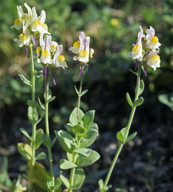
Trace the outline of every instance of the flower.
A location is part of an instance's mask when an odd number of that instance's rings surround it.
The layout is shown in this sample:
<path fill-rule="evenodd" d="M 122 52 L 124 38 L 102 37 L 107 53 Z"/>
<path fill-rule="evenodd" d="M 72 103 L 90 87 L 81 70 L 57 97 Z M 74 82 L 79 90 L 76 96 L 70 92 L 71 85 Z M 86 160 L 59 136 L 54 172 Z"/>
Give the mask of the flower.
<path fill-rule="evenodd" d="M 73 57 L 73 59 L 79 61 L 84 64 L 88 63 L 89 62 L 89 58 L 91 55 L 91 59 L 94 52 L 94 50 L 89 48 L 90 44 L 90 37 L 88 36 L 85 37 L 85 33 L 84 32 L 80 32 L 79 37 L 79 41 L 74 42 L 73 46 L 68 49 L 77 55 Z"/>
<path fill-rule="evenodd" d="M 155 36 L 155 31 L 150 25 L 150 28 L 146 30 L 147 35 L 146 36 L 146 40 L 147 42 L 146 43 L 148 47 L 149 48 L 153 50 L 158 49 L 161 45 L 158 40 L 158 38 L 159 37 Z"/>
<path fill-rule="evenodd" d="M 38 58 L 38 62 L 40 62 L 44 64 L 51 64 L 52 63 L 50 50 L 50 46 L 51 38 L 53 37 L 46 35 L 45 38 L 44 43 L 45 41 L 44 45 L 44 49 L 41 51 L 41 55 L 39 60 Z"/>
<path fill-rule="evenodd" d="M 58 67 L 62 67 L 63 69 L 67 68 L 67 65 L 65 61 L 65 57 L 66 56 L 62 55 L 62 51 L 63 49 L 62 45 L 57 45 L 57 49 L 55 54 L 53 58 L 53 63 L 56 68 Z"/>
<path fill-rule="evenodd" d="M 158 51 L 154 52 L 150 52 L 152 53 L 148 54 L 146 61 L 147 61 L 147 65 L 155 70 L 157 70 L 155 69 L 160 67 L 160 61 L 161 63 L 160 58 L 158 54 L 160 52 Z"/>
<path fill-rule="evenodd" d="M 51 34 L 48 32 L 48 28 L 46 24 L 45 23 L 46 18 L 46 14 L 44 10 L 42 10 L 40 16 L 38 17 L 36 12 L 36 8 L 34 7 L 33 6 L 32 11 L 33 13 L 31 19 L 31 31 L 36 32 L 40 32 L 38 33 L 46 34 L 44 33 Z"/>
<path fill-rule="evenodd" d="M 139 59 L 137 60 L 142 61 L 143 57 L 142 50 L 143 52 L 142 39 L 143 38 L 146 36 L 143 34 L 143 30 L 141 26 L 140 27 L 140 32 L 138 32 L 137 43 L 133 46 L 132 51 L 127 54 L 134 59 Z"/>
<path fill-rule="evenodd" d="M 22 33 L 20 34 L 18 39 L 16 38 L 13 40 L 19 44 L 19 47 L 23 47 L 24 45 L 28 46 L 30 42 L 31 38 L 31 35 L 28 29 L 27 31 L 26 29 L 25 33 Z"/>
<path fill-rule="evenodd" d="M 131 58 L 136 59 L 136 65 L 135 69 L 137 69 L 139 65 L 139 60 L 141 62 L 143 62 L 140 65 L 144 66 L 142 68 L 146 75 L 145 66 L 148 66 L 154 69 L 155 70 L 160 67 L 160 58 L 158 54 L 159 52 L 159 48 L 161 45 L 159 42 L 158 38 L 159 37 L 155 36 L 155 31 L 150 25 L 150 28 L 146 30 L 146 37 L 143 33 L 142 27 L 140 25 L 140 31 L 138 34 L 137 43 L 133 46 L 132 51 L 128 53 L 128 56 L 133 57 Z"/>

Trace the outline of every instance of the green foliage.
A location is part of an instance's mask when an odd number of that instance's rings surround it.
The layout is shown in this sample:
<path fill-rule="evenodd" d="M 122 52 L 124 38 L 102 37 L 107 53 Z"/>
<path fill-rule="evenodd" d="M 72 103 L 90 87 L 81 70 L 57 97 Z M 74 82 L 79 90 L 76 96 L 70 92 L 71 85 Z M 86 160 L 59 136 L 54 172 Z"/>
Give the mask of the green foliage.
<path fill-rule="evenodd" d="M 52 190 L 51 181 L 50 183 L 51 177 L 50 175 L 46 170 L 40 163 L 36 162 L 35 161 L 34 170 L 34 174 L 32 179 L 33 185 L 33 191 L 42 192 L 51 192 Z M 56 179 L 55 182 L 55 192 L 59 192 L 61 191 L 60 184 L 61 186 L 61 181 L 58 179 Z M 32 169 L 28 169 L 28 175 L 30 175 L 30 170 Z M 31 166 L 30 162 L 29 165 L 30 166 Z"/>
<path fill-rule="evenodd" d="M 55 133 L 61 146 L 67 153 L 67 159 L 69 160 L 63 159 L 60 160 L 60 168 L 63 169 L 74 169 L 74 182 L 72 187 L 69 179 L 65 177 L 61 172 L 60 177 L 65 186 L 70 189 L 79 189 L 82 185 L 84 181 L 85 177 L 85 174 L 82 168 L 90 165 L 97 161 L 100 157 L 100 155 L 95 151 L 91 149 L 87 148 L 88 147 L 93 143 L 98 135 L 98 127 L 96 123 L 92 121 L 94 121 L 94 117 L 95 111 L 92 110 L 87 112 L 84 114 L 82 110 L 79 109 L 79 116 L 77 108 L 74 108 L 74 109 L 70 115 L 68 126 L 67 126 L 70 133 L 66 131 L 62 130 L 58 131 L 55 131 Z"/>
<path fill-rule="evenodd" d="M 7 157 L 4 156 L 3 159 L 3 166 L 0 170 L 0 183 L 1 185 L 10 186 L 12 183 L 8 175 L 8 161 Z"/>
<path fill-rule="evenodd" d="M 24 157 L 29 160 L 33 159 L 32 158 L 32 149 L 30 145 L 22 143 L 18 143 L 18 145 L 17 145 L 19 153 Z"/>
<path fill-rule="evenodd" d="M 130 141 L 131 140 L 137 135 L 137 132 L 132 133 L 132 134 L 127 137 L 127 128 L 125 128 L 127 127 L 123 128 L 118 132 L 117 133 L 117 139 L 120 143 L 125 144 L 125 143 Z"/>
<path fill-rule="evenodd" d="M 160 94 L 158 97 L 159 101 L 164 104 L 167 105 L 173 112 L 173 92 L 171 95 L 165 94 Z"/>

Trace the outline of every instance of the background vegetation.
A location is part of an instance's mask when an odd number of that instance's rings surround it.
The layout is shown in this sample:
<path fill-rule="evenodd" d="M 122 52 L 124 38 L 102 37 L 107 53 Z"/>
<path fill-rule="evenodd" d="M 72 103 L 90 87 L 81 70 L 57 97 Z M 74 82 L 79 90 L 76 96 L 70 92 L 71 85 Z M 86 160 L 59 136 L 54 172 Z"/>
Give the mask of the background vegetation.
<path fill-rule="evenodd" d="M 82 107 L 84 111 L 88 109 L 96 109 L 96 121 L 100 128 L 100 136 L 97 142 L 93 147 L 100 151 L 102 156 L 98 163 L 93 166 L 93 174 L 88 170 L 89 177 L 86 182 L 88 191 L 96 190 L 98 177 L 104 177 L 108 167 L 117 147 L 116 138 L 116 132 L 124 126 L 127 120 L 129 113 L 129 108 L 125 100 L 125 94 L 128 90 L 133 96 L 135 81 L 135 77 L 128 69 L 134 69 L 135 62 L 127 57 L 127 53 L 131 50 L 133 44 L 136 40 L 136 36 L 139 30 L 139 24 L 145 29 L 151 25 L 154 28 L 162 46 L 160 51 L 161 61 L 161 68 L 156 70 L 155 72 L 151 69 L 147 68 L 147 77 L 143 76 L 146 86 L 144 94 L 145 102 L 143 106 L 138 109 L 132 129 L 138 131 L 138 135 L 135 140 L 130 142 L 126 147 L 121 156 L 119 162 L 112 178 L 113 191 L 147 191 L 168 192 L 172 190 L 173 168 L 172 164 L 173 158 L 173 145 L 171 136 L 173 133 L 173 114 L 170 108 L 159 102 L 158 97 L 161 94 L 166 94 L 162 101 L 171 107 L 170 97 L 173 89 L 173 0 L 147 0 L 143 1 L 137 0 L 70 0 L 26 0 L 29 6 L 36 6 L 38 14 L 43 8 L 47 14 L 46 22 L 53 37 L 53 39 L 63 45 L 68 65 L 68 69 L 65 71 L 60 70 L 56 72 L 56 78 L 57 86 L 53 86 L 53 93 L 57 99 L 52 103 L 51 118 L 51 128 L 53 134 L 53 130 L 63 128 L 64 124 L 68 121 L 68 117 L 73 108 L 76 104 L 76 97 L 74 89 L 74 84 L 78 85 L 78 69 L 74 67 L 74 63 L 72 59 L 72 55 L 68 49 L 77 38 L 80 31 L 84 31 L 87 35 L 91 36 L 91 46 L 95 51 L 94 58 L 90 64 L 89 71 L 85 79 L 84 85 L 89 91 L 83 98 Z M 29 74 L 29 61 L 25 54 L 24 48 L 19 48 L 13 39 L 19 35 L 16 30 L 10 29 L 17 15 L 16 6 L 25 4 L 23 0 L 1 0 L 0 11 L 0 126 L 0 171 L 2 174 L 4 165 L 3 157 L 8 157 L 9 163 L 8 172 L 11 180 L 16 179 L 19 174 L 25 173 L 26 167 L 24 166 L 25 162 L 19 155 L 16 149 L 16 143 L 22 140 L 26 140 L 19 131 L 19 128 L 24 127 L 30 131 L 30 125 L 27 121 L 27 107 L 25 102 L 29 96 L 29 91 L 20 80 L 18 73 Z M 63 155 L 57 143 L 54 149 L 54 154 L 55 161 L 58 165 L 59 156 Z M 10 181 L 7 183 L 0 179 L 1 185 L 10 185 Z M 90 183 L 91 188 L 90 190 L 87 184 Z M 58 176 L 58 167 L 55 168 Z M 47 166 L 46 160 L 43 164 Z M 15 158 L 20 159 L 15 162 Z"/>

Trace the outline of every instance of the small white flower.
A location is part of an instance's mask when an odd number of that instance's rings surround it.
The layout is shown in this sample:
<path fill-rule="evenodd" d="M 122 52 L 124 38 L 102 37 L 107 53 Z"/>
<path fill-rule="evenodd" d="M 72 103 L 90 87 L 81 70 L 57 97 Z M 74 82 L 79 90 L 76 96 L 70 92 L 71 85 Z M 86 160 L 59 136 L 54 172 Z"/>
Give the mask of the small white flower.
<path fill-rule="evenodd" d="M 38 31 L 39 33 L 46 34 L 44 33 L 51 34 L 48 32 L 48 28 L 46 24 L 45 23 L 46 18 L 46 14 L 44 10 L 42 10 L 40 15 L 38 18 L 35 7 L 33 7 L 32 10 L 31 25 L 31 31 L 35 32 Z"/>
<path fill-rule="evenodd" d="M 75 55 L 74 60 L 77 60 L 83 63 L 87 63 L 89 60 L 89 49 L 90 37 L 86 37 L 85 40 L 85 45 L 84 49 L 83 49 L 79 52 L 78 56 L 76 56 Z"/>
<path fill-rule="evenodd" d="M 31 36 L 29 30 L 26 30 L 25 33 L 22 33 L 20 34 L 18 39 L 16 38 L 13 40 L 18 43 L 19 47 L 23 47 L 24 45 L 28 46 L 30 42 L 31 38 Z"/>
<path fill-rule="evenodd" d="M 143 30 L 141 26 L 140 27 L 140 32 L 138 32 L 137 43 L 133 46 L 132 51 L 128 53 L 128 56 L 133 58 L 134 59 L 138 59 L 136 60 L 142 61 L 143 57 L 142 50 L 143 52 L 142 42 L 142 38 L 143 38 L 146 36 L 143 34 Z"/>
<path fill-rule="evenodd" d="M 146 30 L 147 36 L 146 34 L 147 45 L 148 47 L 154 51 L 154 50 L 159 48 L 161 45 L 158 40 L 158 38 L 159 37 L 155 36 L 155 31 L 150 25 L 150 28 Z"/>
<path fill-rule="evenodd" d="M 53 59 L 53 63 L 55 67 L 62 67 L 63 69 L 67 68 L 67 65 L 65 61 L 65 57 L 66 56 L 62 55 L 62 49 L 63 49 L 62 45 L 58 45 L 57 48 L 56 52 Z"/>
<path fill-rule="evenodd" d="M 18 15 L 20 20 L 22 21 L 23 31 L 24 32 L 25 32 L 27 28 L 28 28 L 31 23 L 32 12 L 31 8 L 26 4 L 28 3 L 24 3 L 24 5 L 26 8 L 28 12 L 29 13 L 24 13 L 24 10 L 23 12 L 22 6 L 17 6 Z"/>
<path fill-rule="evenodd" d="M 83 51 L 85 44 L 85 36 L 84 32 L 80 32 L 79 37 L 79 41 L 74 42 L 73 47 L 70 47 L 69 50 L 71 51 L 75 54 L 79 54 L 82 49 Z"/>
<path fill-rule="evenodd" d="M 89 62 L 89 56 L 92 56 L 90 57 L 91 59 L 94 52 L 94 50 L 89 48 L 90 44 L 90 38 L 88 35 L 86 38 L 84 32 L 80 32 L 79 37 L 79 41 L 77 41 L 72 45 L 74 46 L 69 48 L 71 49 L 68 49 L 77 55 L 72 59 L 77 60 L 85 64 L 88 62 Z"/>
<path fill-rule="evenodd" d="M 20 18 L 16 18 L 18 19 L 15 19 L 14 24 L 11 28 L 16 28 L 18 30 L 22 29 L 22 22 Z"/>
<path fill-rule="evenodd" d="M 148 55 L 146 61 L 147 61 L 147 65 L 155 70 L 157 70 L 155 69 L 160 67 L 160 61 L 161 63 L 160 58 L 158 55 L 159 51 L 155 51 L 157 52 L 152 52 L 149 54 Z"/>
<path fill-rule="evenodd" d="M 53 41 L 51 41 L 50 45 L 50 49 L 53 54 L 54 54 L 57 48 L 58 44 L 57 42 Z"/>
<path fill-rule="evenodd" d="M 52 64 L 52 62 L 50 50 L 50 46 L 51 38 L 53 37 L 46 35 L 45 38 L 44 49 L 42 49 L 41 54 L 41 55 L 40 59 L 37 59 L 37 61 L 42 63 L 45 64 Z"/>

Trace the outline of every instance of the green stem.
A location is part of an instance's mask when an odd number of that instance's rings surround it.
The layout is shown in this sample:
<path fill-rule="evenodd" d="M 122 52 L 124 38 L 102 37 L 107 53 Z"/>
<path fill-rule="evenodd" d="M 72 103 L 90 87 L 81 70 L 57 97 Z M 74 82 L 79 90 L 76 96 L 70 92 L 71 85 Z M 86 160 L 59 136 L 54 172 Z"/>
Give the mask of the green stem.
<path fill-rule="evenodd" d="M 111 175 L 116 163 L 122 149 L 125 143 L 121 143 L 118 148 L 111 165 L 109 169 L 108 173 L 105 180 L 103 190 L 102 188 L 101 192 L 105 192 L 108 190 L 106 189 L 111 176 Z M 129 119 L 126 127 L 125 138 L 127 138 L 129 133 L 130 129 L 134 116 L 136 109 L 136 108 L 133 104 L 131 111 Z M 140 78 L 141 72 L 141 68 L 139 65 L 138 69 L 137 78 L 136 85 L 135 94 L 134 103 L 137 99 L 138 101 L 140 86 Z"/>
<path fill-rule="evenodd" d="M 77 110 L 77 116 L 78 120 L 80 120 L 79 117 L 79 113 L 81 100 L 81 96 L 83 83 L 83 75 L 82 73 L 80 81 L 80 85 L 78 93 L 78 97 Z M 70 174 L 70 187 L 72 187 L 74 183 L 75 169 L 77 168 L 72 168 Z M 75 162 L 76 155 L 74 153 L 73 158 L 73 162 Z M 69 192 L 73 192 L 72 188 Z"/>
<path fill-rule="evenodd" d="M 79 112 L 81 100 L 81 95 L 83 83 L 83 75 L 82 76 L 81 74 L 80 85 L 78 93 L 78 97 L 77 110 L 77 117 L 79 120 Z"/>
<path fill-rule="evenodd" d="M 32 188 L 33 182 L 32 184 L 33 176 L 35 161 L 35 148 L 36 132 L 36 124 L 34 121 L 32 124 L 32 139 L 31 143 L 32 151 L 31 169 L 30 178 L 31 183 L 29 188 L 29 192 L 33 191 L 32 190 Z M 33 51 L 32 45 L 31 43 L 29 47 L 30 49 L 31 65 L 31 95 L 32 101 L 35 101 L 35 70 L 34 66 Z M 34 113 L 34 109 L 33 112 Z M 34 114 L 32 115 L 34 116 Z"/>
<path fill-rule="evenodd" d="M 48 109 L 49 105 L 48 98 L 49 84 L 48 77 L 48 73 L 47 71 L 47 76 L 45 80 L 45 120 L 46 134 L 49 141 L 49 143 L 47 147 L 48 151 L 49 160 L 50 164 L 50 171 L 52 183 L 53 187 L 55 182 L 54 174 L 53 165 L 53 161 L 51 147 L 51 142 L 49 130 L 49 124 Z M 51 191 L 54 192 L 54 191 L 55 190 Z"/>

